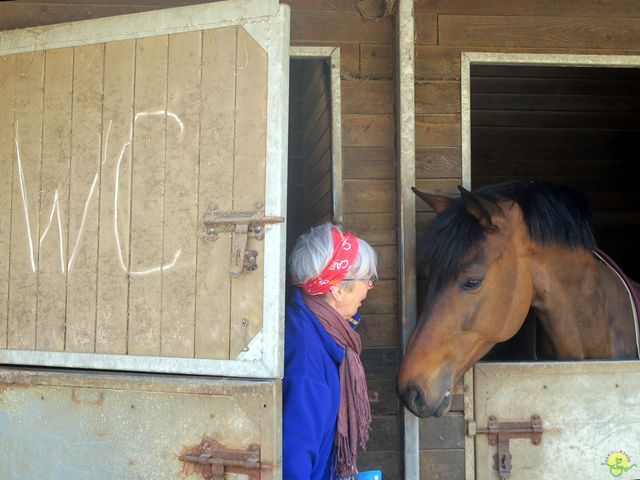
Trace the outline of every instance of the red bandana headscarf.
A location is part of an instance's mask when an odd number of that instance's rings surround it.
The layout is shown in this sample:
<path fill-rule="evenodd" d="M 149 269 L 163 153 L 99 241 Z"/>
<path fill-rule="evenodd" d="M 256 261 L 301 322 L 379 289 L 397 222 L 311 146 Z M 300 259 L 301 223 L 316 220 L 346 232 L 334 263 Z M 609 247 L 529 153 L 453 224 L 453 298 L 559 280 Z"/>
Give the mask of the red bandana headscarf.
<path fill-rule="evenodd" d="M 346 231 L 341 233 L 336 227 L 332 228 L 333 255 L 329 262 L 319 275 L 308 280 L 299 286 L 307 295 L 321 295 L 329 292 L 332 287 L 339 285 L 346 275 L 349 269 L 354 262 L 358 251 L 358 240 L 354 235 Z"/>

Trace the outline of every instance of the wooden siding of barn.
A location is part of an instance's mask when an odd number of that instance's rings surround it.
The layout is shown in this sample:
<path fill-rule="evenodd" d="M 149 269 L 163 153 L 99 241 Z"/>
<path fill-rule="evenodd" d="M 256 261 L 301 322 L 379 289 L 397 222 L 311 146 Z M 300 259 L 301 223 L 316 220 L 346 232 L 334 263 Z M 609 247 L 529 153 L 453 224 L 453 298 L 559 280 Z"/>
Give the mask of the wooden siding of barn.
<path fill-rule="evenodd" d="M 461 107 L 460 64 L 461 52 L 489 52 L 611 55 L 640 53 L 640 4 L 629 0 L 613 0 L 609 2 L 577 0 L 557 1 L 498 0 L 478 2 L 471 0 L 415 0 L 416 49 L 416 168 L 417 182 L 420 188 L 445 194 L 457 194 L 456 187 L 461 181 Z M 421 421 L 421 477 L 431 479 L 464 480 L 464 424 L 461 412 L 456 408 L 446 417 Z M 625 229 L 633 228 L 637 233 L 638 199 L 630 186 L 624 194 L 620 193 L 626 183 L 634 183 L 630 177 L 623 182 L 615 180 L 609 193 L 612 201 L 635 206 L 625 215 L 617 215 Z M 434 215 L 422 202 L 418 202 L 417 225 L 419 232 Z M 582 183 L 587 189 L 596 183 L 601 195 L 605 184 L 590 180 Z M 571 174 L 580 177 L 582 173 L 575 162 Z M 485 182 L 491 175 L 485 169 L 483 173 Z M 583 171 L 594 171 L 590 166 Z"/>
<path fill-rule="evenodd" d="M 363 360 L 368 379 L 372 410 L 374 418 L 367 451 L 360 455 L 361 468 L 382 468 L 387 479 L 402 478 L 402 427 L 395 390 L 395 376 L 399 360 L 397 317 L 396 179 L 394 97 L 394 27 L 392 17 L 376 22 L 365 22 L 352 0 L 288 0 L 291 10 L 291 44 L 298 46 L 339 46 L 341 58 L 343 196 L 343 225 L 372 244 L 379 255 L 379 280 L 362 308 L 363 322 L 361 329 L 364 347 Z M 0 3 L 0 29 L 10 29 L 103 17 L 206 2 L 201 0 L 63 0 L 41 1 L 21 0 Z M 427 442 L 438 443 L 437 436 Z"/>

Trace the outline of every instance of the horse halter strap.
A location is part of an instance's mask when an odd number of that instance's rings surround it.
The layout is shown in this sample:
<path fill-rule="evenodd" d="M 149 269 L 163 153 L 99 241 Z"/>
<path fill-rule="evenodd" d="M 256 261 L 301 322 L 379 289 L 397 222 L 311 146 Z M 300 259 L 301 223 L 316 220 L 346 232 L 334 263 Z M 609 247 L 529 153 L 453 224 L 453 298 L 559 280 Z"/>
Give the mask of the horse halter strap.
<path fill-rule="evenodd" d="M 610 257 L 600 250 L 593 250 L 594 255 L 614 272 L 623 284 L 629 296 L 633 315 L 637 352 L 640 359 L 640 335 L 638 321 L 638 305 L 640 305 L 640 299 L 636 297 L 635 293 L 627 278 L 617 264 Z"/>
<path fill-rule="evenodd" d="M 339 285 L 346 275 L 349 269 L 354 262 L 356 258 L 359 246 L 357 238 L 349 232 L 341 232 L 333 226 L 332 231 L 333 254 L 331 259 L 319 275 L 308 280 L 304 283 L 299 285 L 303 292 L 309 295 L 319 295 L 327 293 L 335 286 Z"/>

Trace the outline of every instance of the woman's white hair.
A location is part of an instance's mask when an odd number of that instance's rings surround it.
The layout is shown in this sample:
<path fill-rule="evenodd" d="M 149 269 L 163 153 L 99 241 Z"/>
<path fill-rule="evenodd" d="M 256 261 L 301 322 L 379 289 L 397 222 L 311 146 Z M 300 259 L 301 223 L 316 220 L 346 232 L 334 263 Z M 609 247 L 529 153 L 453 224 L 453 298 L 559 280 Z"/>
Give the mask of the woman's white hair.
<path fill-rule="evenodd" d="M 333 255 L 333 245 L 331 229 L 335 228 L 342 232 L 341 228 L 330 223 L 325 223 L 313 228 L 308 232 L 299 237 L 289 259 L 289 270 L 292 283 L 297 286 L 312 278 L 317 277 L 328 264 Z M 377 256 L 372 247 L 364 240 L 358 238 L 358 251 L 354 262 L 347 273 L 346 279 L 369 280 L 377 280 Z"/>

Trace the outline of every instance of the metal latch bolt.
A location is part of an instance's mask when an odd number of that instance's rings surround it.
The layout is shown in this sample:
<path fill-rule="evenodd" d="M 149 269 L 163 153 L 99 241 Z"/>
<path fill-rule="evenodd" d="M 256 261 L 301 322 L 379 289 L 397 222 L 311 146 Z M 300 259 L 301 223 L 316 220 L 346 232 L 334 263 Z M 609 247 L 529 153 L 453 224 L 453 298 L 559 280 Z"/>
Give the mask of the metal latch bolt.
<path fill-rule="evenodd" d="M 257 250 L 246 250 L 248 236 L 259 240 L 264 239 L 266 224 L 284 223 L 284 217 L 265 216 L 261 210 L 264 204 L 257 202 L 255 211 L 238 211 L 222 212 L 212 205 L 204 215 L 203 222 L 205 232 L 209 241 L 216 241 L 221 233 L 229 233 L 233 234 L 230 270 L 230 276 L 236 278 L 246 271 L 253 271 L 257 269 Z"/>
<path fill-rule="evenodd" d="M 248 475 L 249 480 L 259 480 L 260 476 L 260 445 L 255 443 L 250 445 L 246 450 L 233 450 L 212 445 L 208 442 L 204 442 L 197 453 L 192 455 L 182 455 L 178 458 L 184 462 L 188 462 L 197 464 L 196 468 L 202 475 L 204 479 L 220 480 L 224 480 L 225 472 L 230 473 L 236 473 Z"/>
<path fill-rule="evenodd" d="M 511 460 L 512 456 L 509 450 L 509 440 L 515 438 L 529 438 L 532 444 L 536 445 L 540 444 L 543 431 L 541 419 L 539 415 L 532 415 L 529 422 L 498 422 L 497 417 L 489 415 L 486 428 L 481 428 L 476 426 L 475 421 L 469 421 L 467 426 L 469 435 L 486 434 L 488 437 L 488 444 L 492 446 L 497 445 L 498 452 L 494 456 L 494 467 L 502 480 L 509 478 L 512 467 Z"/>

